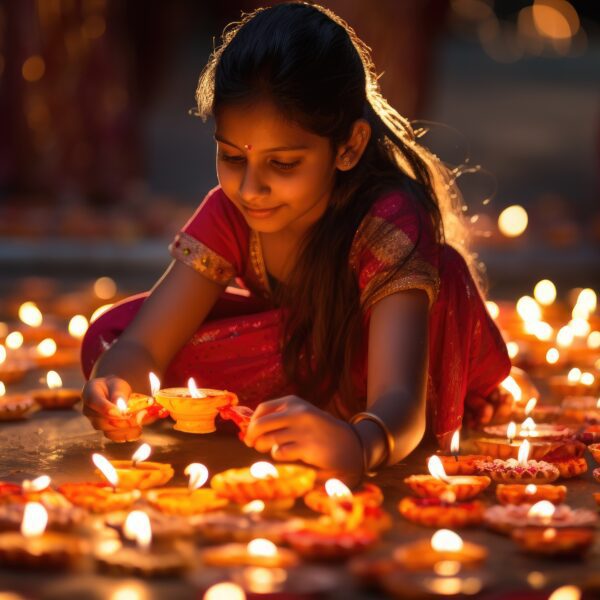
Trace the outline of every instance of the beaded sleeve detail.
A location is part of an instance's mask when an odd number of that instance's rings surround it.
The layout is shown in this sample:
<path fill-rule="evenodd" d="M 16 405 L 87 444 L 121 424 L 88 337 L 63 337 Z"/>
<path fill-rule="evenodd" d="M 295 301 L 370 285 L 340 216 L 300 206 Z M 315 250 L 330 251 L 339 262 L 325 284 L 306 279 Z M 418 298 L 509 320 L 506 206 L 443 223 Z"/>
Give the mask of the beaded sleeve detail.
<path fill-rule="evenodd" d="M 218 254 L 192 236 L 184 232 L 179 232 L 169 247 L 169 251 L 174 258 L 189 266 L 210 280 L 222 285 L 227 285 L 236 275 L 233 265 Z"/>

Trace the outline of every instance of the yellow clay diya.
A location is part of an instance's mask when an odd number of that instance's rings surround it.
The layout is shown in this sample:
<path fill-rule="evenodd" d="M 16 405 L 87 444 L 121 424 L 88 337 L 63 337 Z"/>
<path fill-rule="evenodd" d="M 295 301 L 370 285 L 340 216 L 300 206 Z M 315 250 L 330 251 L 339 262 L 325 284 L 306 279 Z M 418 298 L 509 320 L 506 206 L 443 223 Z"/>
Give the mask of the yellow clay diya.
<path fill-rule="evenodd" d="M 428 468 L 431 474 L 429 475 L 413 475 L 403 480 L 418 496 L 432 498 L 430 497 L 438 498 L 442 497 L 450 492 L 456 500 L 461 501 L 470 499 L 476 496 L 485 490 L 489 485 L 491 481 L 489 477 L 485 476 L 448 476 L 445 472 L 439 456 L 434 455 L 429 458 L 428 463 Z"/>
<path fill-rule="evenodd" d="M 156 395 L 156 402 L 164 407 L 175 421 L 174 429 L 185 432 L 198 434 L 211 433 L 216 430 L 215 419 L 221 408 L 238 404 L 238 398 L 234 393 L 223 390 L 205 389 L 197 388 L 192 377 L 188 382 L 188 388 L 169 388 L 160 390 Z"/>
<path fill-rule="evenodd" d="M 455 475 L 476 475 L 477 473 L 475 465 L 476 461 L 491 460 L 491 457 L 484 455 L 476 455 L 472 454 L 464 455 L 459 454 L 460 448 L 460 430 L 456 430 L 451 439 L 450 447 L 451 455 L 446 455 L 438 452 L 439 458 L 442 464 L 442 468 L 446 475 L 454 476 Z"/>
<path fill-rule="evenodd" d="M 62 387 L 62 380 L 59 374 L 55 371 L 49 371 L 46 377 L 47 389 L 32 390 L 31 394 L 35 402 L 43 408 L 52 410 L 55 409 L 65 409 L 72 408 L 75 404 L 81 400 L 81 391 L 77 389 L 71 389 Z"/>
<path fill-rule="evenodd" d="M 186 467 L 185 472 L 190 478 L 188 487 L 166 488 L 148 491 L 145 496 L 148 503 L 161 512 L 172 515 L 193 515 L 219 509 L 225 507 L 229 502 L 226 498 L 220 497 L 214 489 L 200 489 L 208 479 L 208 471 L 205 466 L 199 463 L 192 463 Z"/>
<path fill-rule="evenodd" d="M 434 533 L 431 539 L 421 540 L 400 546 L 393 553 L 394 560 L 410 571 L 431 570 L 442 562 L 451 561 L 455 564 L 466 567 L 476 567 L 480 565 L 487 559 L 488 553 L 487 549 L 483 546 L 463 541 L 459 535 L 449 529 L 441 529 Z"/>
<path fill-rule="evenodd" d="M 80 507 L 95 513 L 103 513 L 129 509 L 141 496 L 140 490 L 122 490 L 117 488 L 113 488 L 110 484 L 102 482 L 80 482 L 75 483 L 66 483 L 59 486 L 58 491 L 73 504 Z"/>
<path fill-rule="evenodd" d="M 339 503 L 339 498 L 332 497 L 327 491 L 326 486 L 320 486 L 305 494 L 304 501 L 306 506 L 316 512 L 327 514 L 331 514 Z M 351 497 L 353 501 L 359 502 L 366 506 L 371 506 L 376 507 L 381 505 L 383 501 L 383 494 L 380 488 L 374 484 L 370 483 L 363 483 L 359 488 L 351 493 Z"/>
<path fill-rule="evenodd" d="M 580 556 L 590 548 L 594 540 L 594 530 L 590 528 L 583 528 L 567 527 L 561 528 L 549 527 L 545 528 L 537 527 L 525 527 L 514 529 L 511 534 L 512 538 L 522 550 L 529 553 L 546 556 Z"/>
<path fill-rule="evenodd" d="M 253 500 L 274 501 L 283 500 L 293 502 L 297 498 L 303 496 L 314 487 L 316 472 L 313 468 L 292 464 L 279 464 L 275 466 L 268 462 L 260 461 L 247 468 L 239 468 L 229 469 L 215 475 L 211 481 L 211 486 L 219 496 L 241 504 L 245 504 Z"/>
<path fill-rule="evenodd" d="M 531 484 L 499 484 L 496 488 L 496 496 L 499 502 L 504 505 L 511 504 L 532 504 L 544 500 L 557 504 L 563 503 L 566 497 L 567 490 L 566 486 L 546 484 L 539 485 Z"/>
<path fill-rule="evenodd" d="M 297 565 L 299 561 L 297 554 L 292 550 L 284 548 L 279 548 L 271 541 L 259 537 L 246 544 L 233 543 L 209 548 L 203 551 L 201 555 L 204 565 L 220 567 L 242 566 L 272 568 L 289 568 Z"/>

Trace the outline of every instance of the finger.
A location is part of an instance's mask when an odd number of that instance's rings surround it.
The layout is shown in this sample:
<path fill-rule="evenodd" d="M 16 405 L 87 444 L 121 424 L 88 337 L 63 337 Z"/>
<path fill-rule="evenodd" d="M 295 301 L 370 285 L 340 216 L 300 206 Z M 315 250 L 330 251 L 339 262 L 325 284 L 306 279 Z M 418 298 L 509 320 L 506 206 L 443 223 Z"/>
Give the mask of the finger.
<path fill-rule="evenodd" d="M 109 394 L 107 384 L 102 380 L 91 382 L 86 387 L 86 392 L 84 395 L 84 405 L 87 406 L 96 412 L 101 415 L 106 415 L 110 414 L 118 416 L 119 412 L 114 405 L 109 399 Z"/>
<path fill-rule="evenodd" d="M 295 442 L 291 442 L 283 445 L 279 445 L 271 450 L 271 455 L 274 460 L 281 461 L 287 461 L 294 462 L 302 459 L 304 452 L 304 447 L 299 443 Z"/>
<path fill-rule="evenodd" d="M 116 403 L 118 398 L 123 398 L 124 400 L 128 400 L 131 393 L 131 387 L 125 380 L 116 377 L 112 377 L 107 380 L 108 390 L 108 397 L 111 402 Z"/>
<path fill-rule="evenodd" d="M 292 425 L 293 415 L 287 411 L 272 413 L 262 417 L 258 420 L 250 423 L 244 439 L 247 446 L 253 446 L 258 438 L 263 435 L 273 432 L 277 430 L 286 429 Z"/>
<path fill-rule="evenodd" d="M 109 440 L 119 443 L 138 440 L 141 434 L 141 429 L 139 430 L 115 430 L 105 431 L 104 434 Z"/>
<path fill-rule="evenodd" d="M 296 441 L 298 433 L 289 428 L 285 429 L 281 429 L 258 437 L 254 443 L 254 448 L 260 452 L 269 452 L 273 447 L 278 445 L 280 446 L 293 441 Z"/>
<path fill-rule="evenodd" d="M 251 423 L 257 419 L 268 414 L 285 409 L 292 402 L 295 397 L 293 396 L 285 396 L 283 397 L 263 402 L 257 407 L 252 416 L 250 421 Z"/>

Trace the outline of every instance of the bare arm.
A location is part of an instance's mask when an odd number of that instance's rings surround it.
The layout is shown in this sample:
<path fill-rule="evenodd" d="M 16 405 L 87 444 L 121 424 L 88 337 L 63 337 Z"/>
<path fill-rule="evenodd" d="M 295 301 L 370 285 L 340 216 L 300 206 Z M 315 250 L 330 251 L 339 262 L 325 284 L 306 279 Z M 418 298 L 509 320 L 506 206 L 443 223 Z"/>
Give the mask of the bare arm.
<path fill-rule="evenodd" d="M 367 410 L 379 416 L 385 423 L 395 438 L 395 450 L 388 463 L 393 464 L 409 454 L 421 440 L 425 431 L 426 419 L 426 386 L 428 367 L 428 299 L 425 293 L 419 290 L 411 290 L 393 294 L 384 298 L 373 307 L 369 330 L 368 386 L 367 395 Z M 385 452 L 385 440 L 378 425 L 366 420 L 355 425 L 364 443 L 370 466 L 379 464 Z"/>

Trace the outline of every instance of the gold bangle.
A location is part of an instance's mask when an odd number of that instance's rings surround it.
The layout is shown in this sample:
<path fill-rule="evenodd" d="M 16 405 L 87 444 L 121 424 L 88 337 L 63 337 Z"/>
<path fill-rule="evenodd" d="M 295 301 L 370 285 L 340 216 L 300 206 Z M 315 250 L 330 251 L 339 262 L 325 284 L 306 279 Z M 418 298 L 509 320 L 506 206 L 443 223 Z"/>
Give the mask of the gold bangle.
<path fill-rule="evenodd" d="M 352 426 L 364 420 L 368 420 L 374 422 L 382 431 L 384 433 L 386 446 L 386 453 L 383 460 L 378 464 L 376 468 L 383 466 L 392 456 L 395 446 L 395 438 L 381 417 L 371 412 L 363 411 L 365 412 L 360 412 L 351 417 L 349 421 Z"/>

